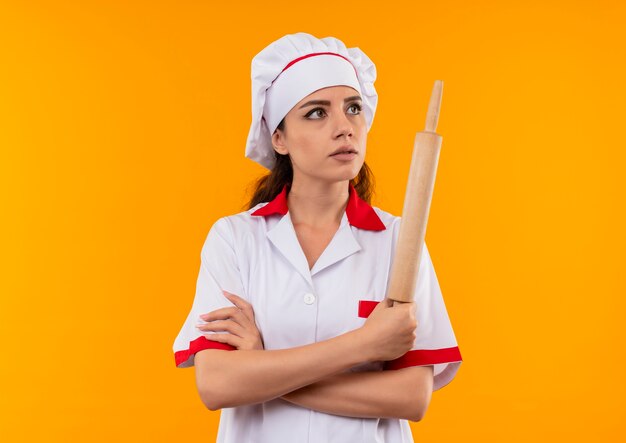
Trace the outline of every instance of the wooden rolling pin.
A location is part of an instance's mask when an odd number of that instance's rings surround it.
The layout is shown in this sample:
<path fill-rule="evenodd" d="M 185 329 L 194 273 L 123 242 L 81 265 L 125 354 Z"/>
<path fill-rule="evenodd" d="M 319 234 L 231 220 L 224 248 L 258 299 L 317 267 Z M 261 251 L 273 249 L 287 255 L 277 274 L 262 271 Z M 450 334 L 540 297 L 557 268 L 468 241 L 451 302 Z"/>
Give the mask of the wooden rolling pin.
<path fill-rule="evenodd" d="M 433 191 L 442 139 L 436 132 L 440 108 L 443 84 L 442 80 L 436 80 L 432 91 L 426 119 L 425 131 L 417 132 L 415 139 L 414 147 L 405 196 L 399 234 L 391 274 L 391 279 L 387 297 L 394 300 L 393 304 L 413 301 L 414 295 Z"/>

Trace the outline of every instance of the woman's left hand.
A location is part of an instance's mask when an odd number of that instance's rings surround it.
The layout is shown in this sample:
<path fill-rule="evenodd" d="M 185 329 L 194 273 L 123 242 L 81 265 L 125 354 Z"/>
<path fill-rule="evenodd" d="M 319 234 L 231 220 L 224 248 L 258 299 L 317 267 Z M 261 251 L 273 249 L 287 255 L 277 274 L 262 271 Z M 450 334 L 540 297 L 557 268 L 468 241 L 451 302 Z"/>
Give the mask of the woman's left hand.
<path fill-rule="evenodd" d="M 228 344 L 235 347 L 239 350 L 263 350 L 264 348 L 262 337 L 256 325 L 252 305 L 237 295 L 223 291 L 225 297 L 231 301 L 235 306 L 219 309 L 200 316 L 204 321 L 209 323 L 195 325 L 201 331 L 227 331 L 223 333 L 204 334 L 208 339 Z"/>

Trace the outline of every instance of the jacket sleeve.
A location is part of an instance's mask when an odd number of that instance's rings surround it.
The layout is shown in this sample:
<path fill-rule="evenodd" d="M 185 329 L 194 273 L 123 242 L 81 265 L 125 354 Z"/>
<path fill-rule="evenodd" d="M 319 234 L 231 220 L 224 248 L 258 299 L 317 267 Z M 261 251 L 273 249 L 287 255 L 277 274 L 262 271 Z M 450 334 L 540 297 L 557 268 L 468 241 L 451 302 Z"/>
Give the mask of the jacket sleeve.
<path fill-rule="evenodd" d="M 433 390 L 437 390 L 450 383 L 456 374 L 462 361 L 461 355 L 429 252 L 424 242 L 418 273 L 414 298 L 416 306 L 416 317 L 418 324 L 416 330 L 416 337 L 412 349 L 397 359 L 385 362 L 384 369 L 393 370 L 413 366 L 433 365 L 434 373 L 434 379 Z"/>
<path fill-rule="evenodd" d="M 233 346 L 211 340 L 206 337 L 220 331 L 201 331 L 196 328 L 196 324 L 205 323 L 199 316 L 220 308 L 235 306 L 223 295 L 222 290 L 235 294 L 247 300 L 240 275 L 231 226 L 227 218 L 220 218 L 212 226 L 202 247 L 200 267 L 196 285 L 196 291 L 191 309 L 174 342 L 173 348 L 176 366 L 182 368 L 193 366 L 195 354 L 201 350 L 212 349 L 235 350 Z"/>

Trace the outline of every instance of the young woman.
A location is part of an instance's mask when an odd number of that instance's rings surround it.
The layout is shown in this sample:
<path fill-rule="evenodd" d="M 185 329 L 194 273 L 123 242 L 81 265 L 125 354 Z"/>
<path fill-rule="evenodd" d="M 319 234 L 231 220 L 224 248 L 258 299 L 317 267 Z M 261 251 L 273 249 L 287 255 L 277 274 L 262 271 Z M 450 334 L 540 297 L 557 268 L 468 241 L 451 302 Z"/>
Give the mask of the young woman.
<path fill-rule="evenodd" d="M 259 181 L 247 211 L 220 218 L 211 228 L 202 249 L 200 270 L 192 308 L 173 346 L 178 368 L 195 365 L 197 386 L 203 403 L 211 410 L 223 409 L 218 434 L 219 443 L 266 442 L 413 442 L 407 420 L 420 421 L 429 405 L 432 392 L 452 381 L 462 361 L 428 250 L 424 244 L 416 286 L 415 302 L 393 306 L 385 297 L 401 219 L 369 204 L 373 180 L 365 161 L 367 134 L 371 126 L 377 104 L 375 64 L 358 48 L 349 48 L 333 37 L 318 39 L 307 33 L 284 36 L 261 51 L 252 61 L 253 117 L 245 155 L 271 170 Z"/>

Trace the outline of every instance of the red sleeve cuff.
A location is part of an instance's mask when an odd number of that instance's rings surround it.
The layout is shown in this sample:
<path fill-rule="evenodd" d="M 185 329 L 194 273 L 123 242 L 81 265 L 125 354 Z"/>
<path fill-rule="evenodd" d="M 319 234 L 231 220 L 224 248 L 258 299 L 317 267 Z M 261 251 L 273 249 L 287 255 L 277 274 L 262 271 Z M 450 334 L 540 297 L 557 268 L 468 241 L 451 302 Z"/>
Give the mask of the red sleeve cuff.
<path fill-rule="evenodd" d="M 177 367 L 188 360 L 191 356 L 200 351 L 206 349 L 236 350 L 236 347 L 223 343 L 207 339 L 205 336 L 201 336 L 190 342 L 188 349 L 175 352 L 175 361 Z"/>
<path fill-rule="evenodd" d="M 436 364 L 463 361 L 458 347 L 449 347 L 451 348 L 446 348 L 427 350 L 412 350 L 397 359 L 385 362 L 384 366 L 384 370 L 394 370 L 414 366 L 432 365 Z"/>

